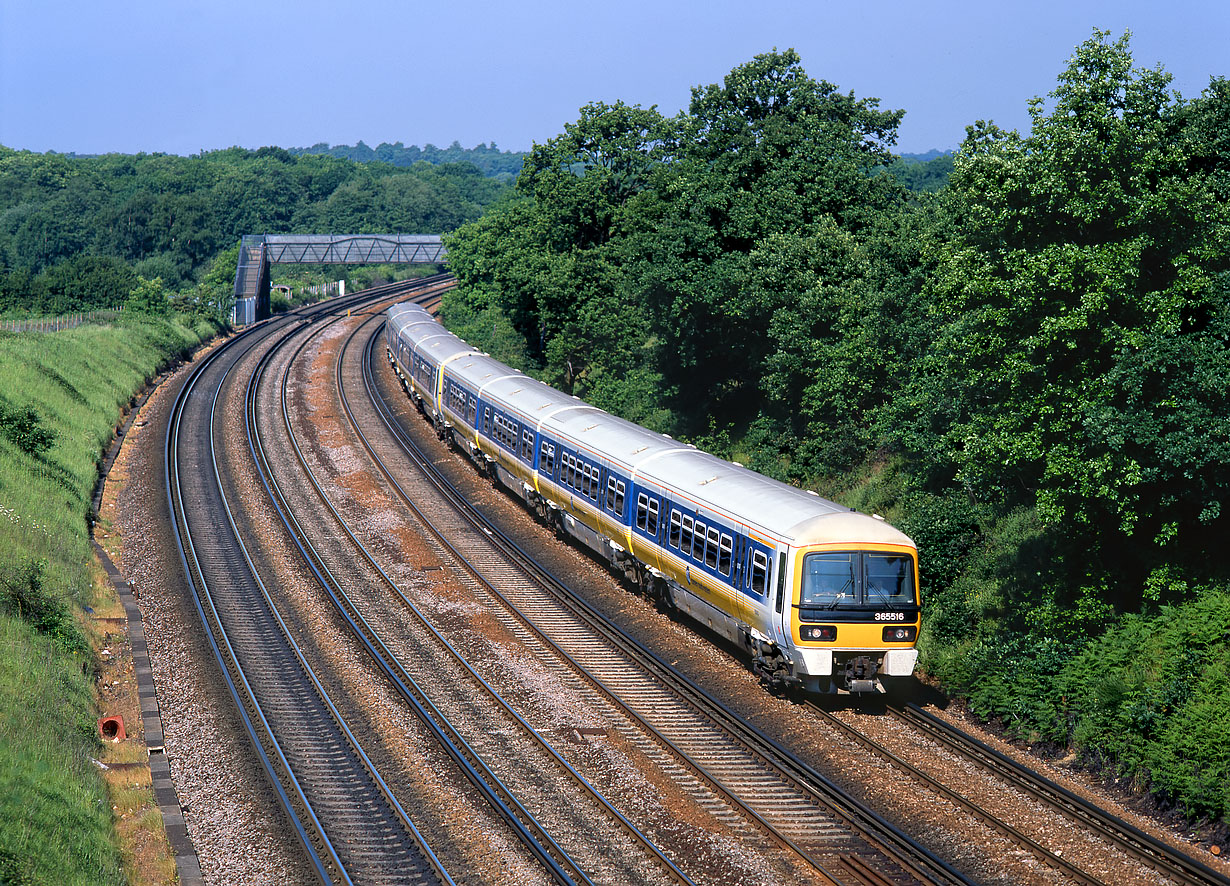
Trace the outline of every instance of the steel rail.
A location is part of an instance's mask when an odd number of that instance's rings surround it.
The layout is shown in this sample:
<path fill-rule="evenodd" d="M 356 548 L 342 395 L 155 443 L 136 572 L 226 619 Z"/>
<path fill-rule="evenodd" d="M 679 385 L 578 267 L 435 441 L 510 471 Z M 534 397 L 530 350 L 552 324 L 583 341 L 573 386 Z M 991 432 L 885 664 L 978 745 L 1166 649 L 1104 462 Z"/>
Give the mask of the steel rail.
<path fill-rule="evenodd" d="M 399 425 L 375 391 L 370 368 L 375 358 L 370 355 L 379 336 L 379 329 L 369 342 L 369 356 L 364 365 L 370 395 L 384 423 L 428 478 L 464 517 L 502 548 L 522 568 L 531 573 L 577 616 L 597 629 L 599 633 L 656 675 L 662 684 L 681 697 L 716 726 L 760 756 L 771 769 L 787 774 L 802 789 L 859 833 L 920 878 L 931 882 L 969 883 L 964 876 L 816 772 L 798 762 L 783 764 L 790 755 L 757 730 L 736 720 L 708 694 L 634 640 L 627 637 L 546 570 L 473 507 L 449 485 Z M 838 880 L 804 850 L 717 782 L 706 771 L 704 765 L 692 759 L 665 736 L 657 738 L 716 793 L 760 827 L 768 835 L 796 853 L 825 876 Z M 618 695 L 578 664 L 574 664 L 580 675 L 651 735 L 657 731 L 619 699 Z M 571 658 L 505 599 L 511 613 L 566 662 Z M 386 476 L 408 506 L 430 526 L 431 522 L 386 470 Z M 504 596 L 471 568 L 470 572 L 498 599 Z M 439 538 L 464 564 L 465 558 L 446 538 Z"/>
<path fill-rule="evenodd" d="M 1085 886 L 1102 886 L 1102 881 L 1043 846 L 1019 830 L 957 792 L 952 790 L 847 723 L 812 702 L 807 702 L 808 708 L 828 725 L 889 762 L 908 776 L 963 809 L 975 818 L 1007 837 L 1010 841 L 1031 854 L 1047 866 L 1060 871 Z"/>
<path fill-rule="evenodd" d="M 216 365 L 224 370 L 209 400 L 209 416 L 205 426 L 206 447 L 213 470 L 213 488 L 223 508 L 235 543 L 266 600 L 271 603 L 242 542 L 222 489 L 220 471 L 212 444 L 214 418 L 223 383 L 242 357 L 265 339 L 284 331 L 292 318 L 310 322 L 315 314 L 362 301 L 362 295 L 323 307 L 317 306 L 253 326 L 211 353 L 193 373 L 178 396 L 168 423 L 166 458 L 166 487 L 176 542 L 197 612 L 206 630 L 207 639 L 253 745 L 300 842 L 304 845 L 317 876 L 324 882 L 353 882 L 340 853 L 330 838 L 278 738 L 226 630 L 225 620 L 217 606 L 192 534 L 181 469 L 181 458 L 184 415 L 206 373 Z M 228 366 L 221 362 L 224 355 L 230 358 L 241 341 L 246 344 Z M 290 795 L 281 784 L 284 777 L 290 789 Z"/>
<path fill-rule="evenodd" d="M 505 713 L 512 717 L 533 740 L 588 794 L 610 815 L 614 817 L 624 831 L 654 856 L 676 882 L 686 884 L 692 883 L 688 876 L 629 820 L 596 788 L 558 753 L 555 747 L 527 722 L 426 617 L 378 563 L 365 546 L 349 529 L 313 476 L 312 481 L 322 501 L 335 516 L 364 558 L 382 577 L 388 587 L 419 622 Z M 340 352 L 335 368 L 335 381 L 347 417 L 362 445 L 387 481 L 400 492 L 400 487 L 387 471 L 354 413 L 342 380 L 342 363 L 347 349 L 361 331 L 360 327 L 353 332 Z M 368 368 L 364 355 L 365 382 Z"/>
<path fill-rule="evenodd" d="M 413 843 L 436 878 L 449 886 L 454 882 L 374 764 L 329 696 L 295 642 L 271 598 L 266 593 L 269 605 L 299 661 L 301 667 L 308 675 L 336 721 L 375 782 L 384 800 L 402 826 L 409 834 Z M 269 469 L 257 431 L 257 389 L 273 356 L 294 339 L 288 335 L 260 356 L 257 366 L 249 377 L 245 395 L 245 428 L 249 449 L 268 493 L 269 488 L 264 475 Z M 364 307 L 402 294 L 405 288 L 399 283 L 368 292 L 368 298 L 363 300 Z M 338 314 L 323 324 L 325 328 L 343 318 Z M 279 504 L 269 493 L 275 507 L 282 513 Z"/>
<path fill-rule="evenodd" d="M 903 708 L 888 706 L 892 714 L 958 754 L 1055 809 L 1077 824 L 1088 827 L 1145 865 L 1185 886 L 1230 886 L 1230 878 L 1191 857 L 1168 846 L 1156 838 L 1083 798 L 913 703 L 909 703 Z"/>
<path fill-rule="evenodd" d="M 341 875 L 343 883 L 351 883 L 343 865 L 276 740 L 272 728 L 255 699 L 255 694 L 241 669 L 232 677 L 233 649 L 223 654 L 216 632 L 202 604 L 204 581 L 196 551 L 188 531 L 188 519 L 179 476 L 179 438 L 184 408 L 206 370 L 239 342 L 250 335 L 256 339 L 245 351 L 259 343 L 257 332 L 271 332 L 267 325 L 262 327 L 255 326 L 211 353 L 188 379 L 174 403 L 168 427 L 165 461 L 167 494 L 172 516 L 172 526 L 185 575 L 195 607 L 225 682 L 264 771 L 306 852 L 317 876 L 324 883 L 335 882 L 326 866 L 326 858 Z M 279 771 L 289 779 L 296 800 L 292 801 L 283 786 Z M 266 740 L 271 745 L 281 767 L 276 769 L 265 747 Z M 317 844 L 324 850 L 325 858 L 317 851 Z M 307 822 L 301 817 L 300 812 L 306 812 Z M 242 696 L 236 679 L 243 685 Z M 261 723 L 258 730 L 254 717 Z"/>
<path fill-rule="evenodd" d="M 427 694 L 409 674 L 345 592 L 295 516 L 274 476 L 264 447 L 257 434 L 253 455 L 261 469 L 262 482 L 270 499 L 308 566 L 353 634 L 421 721 L 498 815 L 512 826 L 527 849 L 541 861 L 555 880 L 562 883 L 591 882 L 526 809 L 518 803 L 513 792 L 506 787 L 431 701 Z M 291 427 L 286 399 L 286 385 L 283 379 L 280 397 L 283 421 L 302 467 L 319 497 L 330 509 L 347 535 L 354 539 L 353 533 L 329 503 L 306 461 Z M 306 339 L 295 349 L 296 357 L 308 343 Z M 572 868 L 571 876 L 565 868 Z"/>

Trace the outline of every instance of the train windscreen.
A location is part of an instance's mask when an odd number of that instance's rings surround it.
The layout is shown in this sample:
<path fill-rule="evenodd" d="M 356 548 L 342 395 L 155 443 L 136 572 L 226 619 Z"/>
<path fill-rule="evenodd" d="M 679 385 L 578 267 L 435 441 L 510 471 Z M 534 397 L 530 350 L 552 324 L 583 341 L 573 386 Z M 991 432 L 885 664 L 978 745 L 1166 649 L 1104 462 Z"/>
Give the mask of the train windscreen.
<path fill-rule="evenodd" d="M 799 606 L 830 609 L 868 606 L 875 607 L 912 605 L 915 599 L 914 592 L 913 561 L 909 555 L 888 553 L 857 552 L 812 552 L 804 556 Z"/>

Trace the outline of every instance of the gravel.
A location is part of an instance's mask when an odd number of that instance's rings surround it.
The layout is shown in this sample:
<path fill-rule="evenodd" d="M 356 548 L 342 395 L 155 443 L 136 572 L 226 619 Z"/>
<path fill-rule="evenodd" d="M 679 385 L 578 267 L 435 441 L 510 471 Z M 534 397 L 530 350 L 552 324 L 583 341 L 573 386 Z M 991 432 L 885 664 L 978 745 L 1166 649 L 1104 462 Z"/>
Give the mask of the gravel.
<path fill-rule="evenodd" d="M 163 478 L 163 441 L 170 405 L 191 363 L 162 385 L 146 403 L 117 460 L 127 478 L 108 517 L 119 536 L 108 541 L 124 574 L 139 592 L 172 774 L 207 884 L 309 882 L 312 873 L 241 731 L 187 589 L 169 524 Z M 552 568 L 637 638 L 718 696 L 733 712 L 756 725 L 973 878 L 990 884 L 1061 883 L 1064 879 L 942 799 L 929 794 L 877 758 L 850 747 L 804 707 L 764 691 L 736 654 L 689 624 L 668 619 L 624 587 L 589 557 L 556 541 L 519 506 L 437 442 L 426 424 L 413 410 L 381 362 L 380 379 L 408 425 L 469 494 L 508 531 L 543 553 Z M 1092 845 L 1077 830 L 1042 813 L 1033 801 L 989 783 L 954 758 L 853 703 L 839 715 L 891 744 L 900 755 L 917 757 L 937 779 L 985 794 L 999 815 L 1110 883 L 1155 883 L 1134 864 L 1115 861 L 1116 854 Z M 417 796 L 442 798 L 436 816 L 470 853 L 494 839 L 468 807 L 472 801 L 436 782 L 428 746 L 399 710 L 400 703 L 375 686 L 368 667 L 354 663 L 342 667 L 343 680 L 381 712 L 368 715 L 391 757 L 403 760 L 402 772 L 418 772 Z M 1201 861 L 1230 874 L 1230 865 L 1193 845 L 1191 838 L 1121 804 L 1110 790 L 1074 770 L 1052 765 L 969 721 L 959 708 L 928 692 L 929 709 L 1002 751 L 1024 759 L 1048 777 L 1175 846 L 1194 848 Z M 377 507 L 367 515 L 366 531 L 396 538 L 403 554 L 394 574 L 415 582 L 416 596 L 433 605 L 437 616 L 483 627 L 470 602 L 450 588 L 450 580 L 430 546 L 407 535 L 402 517 Z M 601 722 L 572 696 L 567 685 L 504 649 L 505 665 L 520 675 L 517 685 L 545 719 L 600 729 Z M 608 785 L 633 797 L 646 775 L 619 736 L 577 733 L 571 753 L 591 766 L 606 766 Z M 333 634 L 335 617 L 313 611 L 319 602 L 305 589 L 287 599 L 304 623 L 319 631 L 319 654 L 343 659 L 352 644 Z M 352 443 L 330 432 L 326 454 L 331 470 L 365 500 L 364 460 L 356 455 Z M 694 840 L 696 851 L 752 872 L 760 862 L 741 849 L 688 829 L 681 815 L 681 840 Z M 527 871 L 513 863 L 500 875 L 475 872 L 477 882 L 528 882 Z M 313 402 L 309 411 L 327 426 L 335 409 L 327 402 Z M 495 842 L 496 858 L 516 855 L 517 848 Z"/>

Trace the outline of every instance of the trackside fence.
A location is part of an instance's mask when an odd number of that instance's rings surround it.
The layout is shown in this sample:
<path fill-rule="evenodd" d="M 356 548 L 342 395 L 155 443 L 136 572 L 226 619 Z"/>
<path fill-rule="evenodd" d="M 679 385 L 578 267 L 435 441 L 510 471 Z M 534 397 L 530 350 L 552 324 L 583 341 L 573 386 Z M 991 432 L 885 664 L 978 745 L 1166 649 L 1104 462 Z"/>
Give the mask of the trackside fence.
<path fill-rule="evenodd" d="M 54 332 L 73 328 L 90 323 L 107 323 L 119 319 L 122 313 L 122 308 L 78 313 L 52 318 L 10 319 L 0 320 L 0 331 L 17 333 L 34 332 Z"/>

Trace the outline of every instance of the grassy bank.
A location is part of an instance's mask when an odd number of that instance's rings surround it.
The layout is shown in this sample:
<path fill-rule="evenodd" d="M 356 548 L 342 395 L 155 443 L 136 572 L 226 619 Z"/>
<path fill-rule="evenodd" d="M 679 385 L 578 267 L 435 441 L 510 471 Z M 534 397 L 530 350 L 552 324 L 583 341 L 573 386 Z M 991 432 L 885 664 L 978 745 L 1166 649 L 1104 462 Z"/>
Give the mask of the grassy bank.
<path fill-rule="evenodd" d="M 203 321 L 142 319 L 46 334 L 0 334 L 0 787 L 0 883 L 111 884 L 126 881 L 106 788 L 92 760 L 100 756 L 93 688 L 96 667 L 82 613 L 95 602 L 88 528 L 90 504 L 102 454 L 128 401 L 158 370 L 219 330 Z"/>

